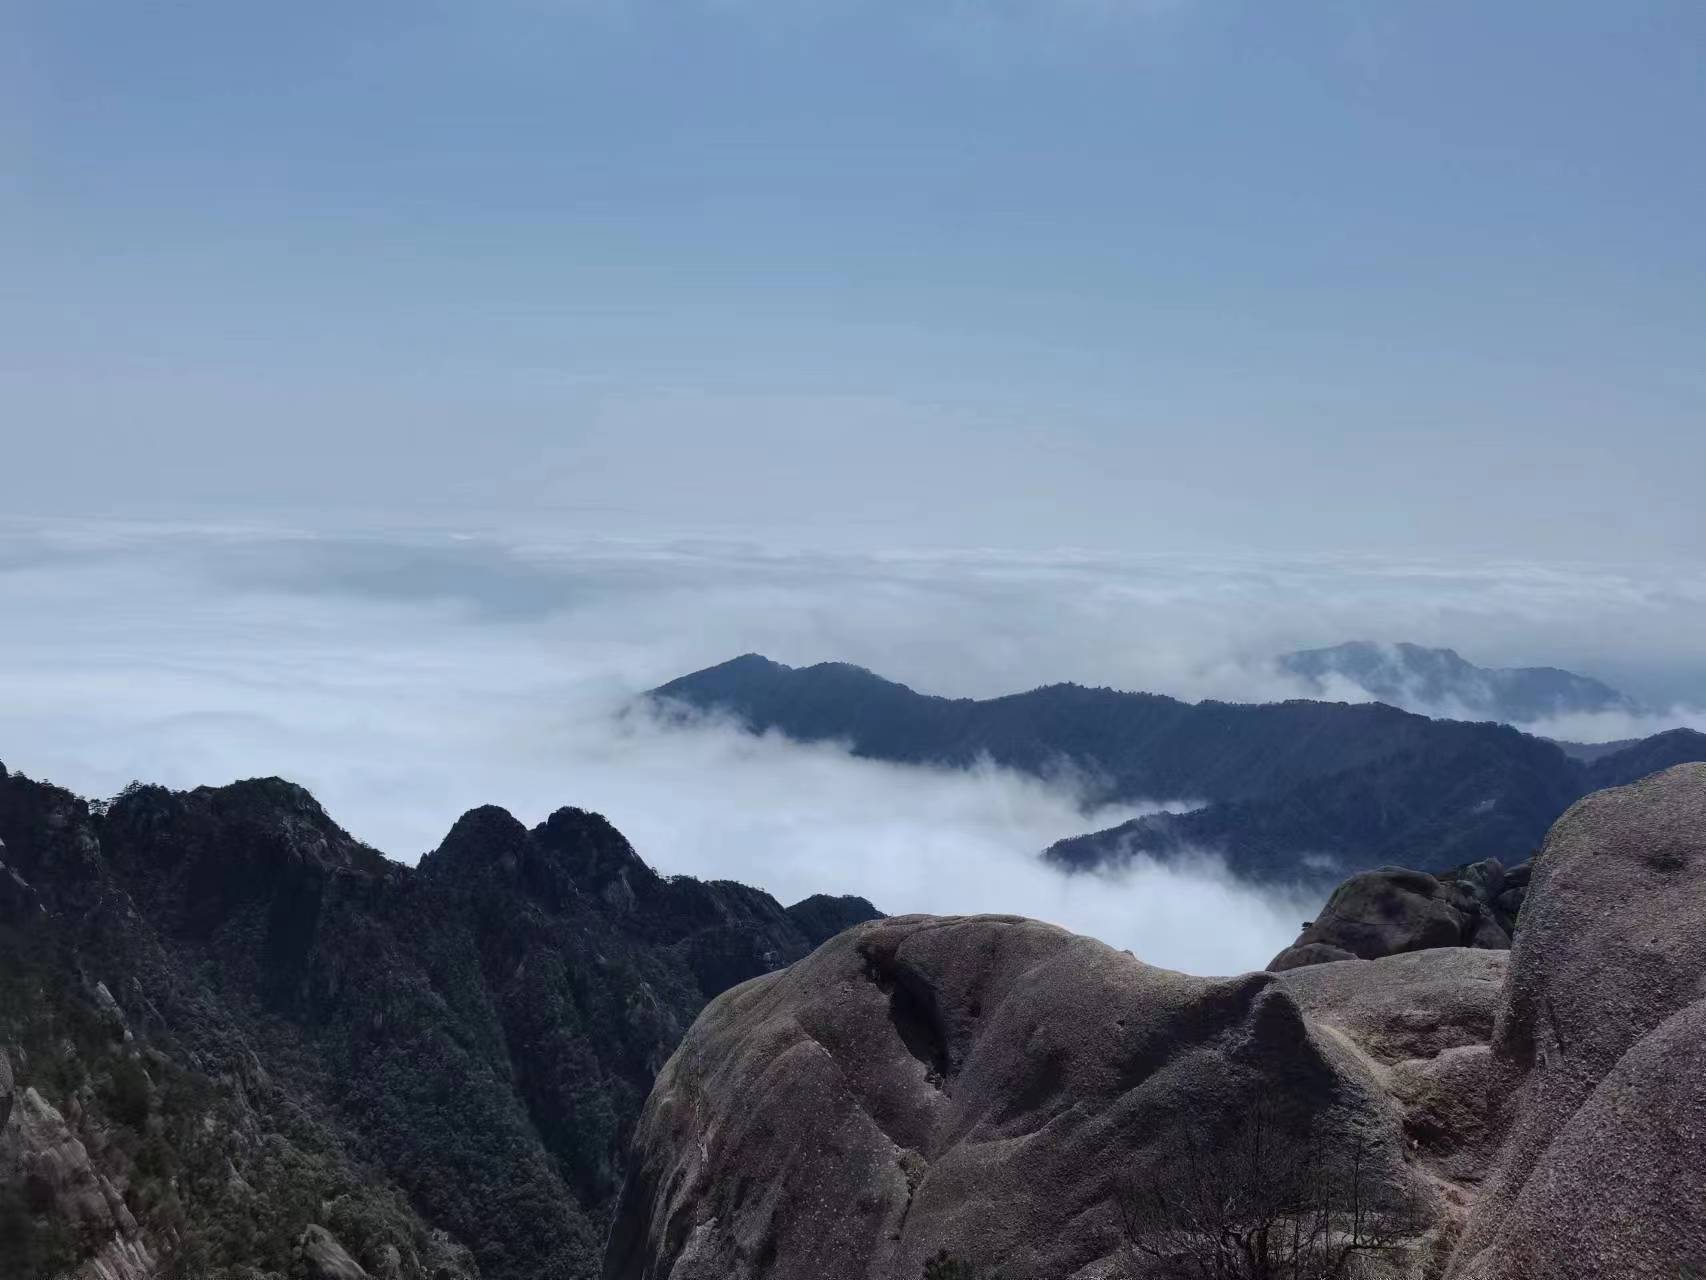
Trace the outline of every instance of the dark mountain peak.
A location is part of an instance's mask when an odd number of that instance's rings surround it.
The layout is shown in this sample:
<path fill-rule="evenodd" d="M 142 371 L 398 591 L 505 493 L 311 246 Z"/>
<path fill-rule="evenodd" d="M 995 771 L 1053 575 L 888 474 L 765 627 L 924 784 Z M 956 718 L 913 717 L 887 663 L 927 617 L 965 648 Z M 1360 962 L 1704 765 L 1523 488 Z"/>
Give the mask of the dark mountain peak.
<path fill-rule="evenodd" d="M 874 684 L 897 688 L 907 688 L 897 682 L 882 677 L 865 667 L 843 661 L 825 661 L 802 668 L 781 668 L 785 671 L 791 670 L 820 679 L 836 679 L 858 684 Z"/>
<path fill-rule="evenodd" d="M 860 896 L 816 894 L 785 908 L 786 913 L 814 948 L 856 924 L 885 917 L 867 900 Z"/>
<path fill-rule="evenodd" d="M 626 839 L 602 814 L 572 806 L 562 806 L 555 811 L 542 823 L 533 829 L 533 835 L 548 847 L 564 848 L 589 842 L 619 850 L 622 857 L 638 858 Z"/>
<path fill-rule="evenodd" d="M 1651 748 L 1681 748 L 1690 750 L 1697 749 L 1702 743 L 1706 743 L 1706 733 L 1689 727 L 1677 727 L 1653 734 L 1643 739 L 1635 740 L 1631 746 L 1645 745 Z M 1686 763 L 1691 761 L 1684 760 L 1677 763 Z"/>
<path fill-rule="evenodd" d="M 1594 759 L 1587 766 L 1587 774 L 1593 790 L 1625 785 L 1678 764 L 1706 760 L 1706 734 L 1687 728 L 1676 728 L 1656 734 Z"/>
<path fill-rule="evenodd" d="M 502 878 L 512 879 L 518 875 L 531 841 L 529 830 L 505 808 L 486 804 L 467 811 L 459 817 L 436 849 L 423 856 L 418 867 L 423 874 L 461 879 L 495 870 Z"/>
<path fill-rule="evenodd" d="M 681 676 L 651 691 L 652 697 L 684 701 L 699 707 L 779 689 L 802 690 L 835 690 L 877 689 L 912 694 L 908 687 L 885 678 L 864 667 L 841 661 L 825 661 L 802 667 L 794 667 L 751 653 Z"/>
<path fill-rule="evenodd" d="M 611 904 L 631 907 L 637 896 L 654 890 L 660 879 L 626 839 L 603 815 L 573 807 L 562 807 L 531 833 L 538 847 L 546 853 L 554 878 L 560 874 L 581 891 L 598 894 Z"/>
<path fill-rule="evenodd" d="M 26 881 L 34 881 L 39 875 L 50 874 L 66 881 L 90 882 L 99 871 L 98 847 L 87 802 L 62 788 L 32 779 L 21 773 L 0 770 L 0 828 L 5 830 L 0 860 Z"/>
<path fill-rule="evenodd" d="M 1107 687 L 1095 687 L 1087 686 L 1071 681 L 1057 681 L 1036 686 L 1026 692 L 1008 696 L 1028 698 L 1068 698 L 1080 695 L 1115 694 L 1120 692 Z"/>
<path fill-rule="evenodd" d="M 237 812 L 247 809 L 289 812 L 335 827 L 323 808 L 309 790 L 301 785 L 276 776 L 238 780 L 220 787 L 197 787 L 194 794 L 206 796 L 224 811 Z"/>
<path fill-rule="evenodd" d="M 743 687 L 754 682 L 766 682 L 794 672 L 794 668 L 774 661 L 758 653 L 747 653 L 726 661 L 679 677 L 653 690 L 653 696 L 676 697 L 702 687 Z"/>
<path fill-rule="evenodd" d="M 756 652 L 747 652 L 707 670 L 787 670 L 792 669 Z"/>
<path fill-rule="evenodd" d="M 562 807 L 531 831 L 505 809 L 489 805 L 469 811 L 458 820 L 437 850 L 422 858 L 421 869 L 428 878 L 469 888 L 478 886 L 520 893 L 554 911 L 561 911 L 580 898 L 595 899 L 620 912 L 632 911 L 639 900 L 655 892 L 661 880 L 616 828 L 601 815 L 574 807 Z"/>
<path fill-rule="evenodd" d="M 161 786 L 132 784 L 105 806 L 101 818 L 102 839 L 116 868 L 143 899 L 182 907 L 209 921 L 229 911 L 237 901 L 267 895 L 284 882 L 347 873 L 382 877 L 395 865 L 334 822 L 305 787 L 271 776 L 178 793 Z"/>

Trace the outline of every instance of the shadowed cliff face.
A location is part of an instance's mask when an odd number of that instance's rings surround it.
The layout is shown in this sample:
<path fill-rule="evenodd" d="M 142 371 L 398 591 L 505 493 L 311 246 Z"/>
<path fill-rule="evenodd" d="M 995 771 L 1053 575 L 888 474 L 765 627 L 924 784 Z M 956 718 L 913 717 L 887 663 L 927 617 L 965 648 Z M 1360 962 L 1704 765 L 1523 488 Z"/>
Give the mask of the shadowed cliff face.
<path fill-rule="evenodd" d="M 117 1235 L 141 1262 L 120 1275 L 191 1264 L 217 1276 L 240 1264 L 288 1269 L 340 1255 L 376 1276 L 595 1275 L 630 1130 L 654 1074 L 705 1001 L 730 985 L 785 965 L 810 951 L 820 912 L 807 911 L 807 929 L 769 896 L 745 886 L 658 877 L 600 816 L 566 808 L 531 830 L 498 808 L 470 811 L 417 870 L 392 863 L 344 833 L 302 789 L 272 778 L 182 793 L 141 786 L 96 811 L 66 792 L 14 775 L 0 775 L 0 938 L 8 980 L 0 989 L 0 1045 L 16 1078 L 5 1099 L 35 1097 L 58 1116 L 130 1216 Z M 92 1256 L 113 1229 L 31 1190 L 17 1107 L 0 1141 L 0 1243 L 12 1232 L 44 1268 Z M 844 917 L 869 918 L 869 904 L 840 903 Z"/>

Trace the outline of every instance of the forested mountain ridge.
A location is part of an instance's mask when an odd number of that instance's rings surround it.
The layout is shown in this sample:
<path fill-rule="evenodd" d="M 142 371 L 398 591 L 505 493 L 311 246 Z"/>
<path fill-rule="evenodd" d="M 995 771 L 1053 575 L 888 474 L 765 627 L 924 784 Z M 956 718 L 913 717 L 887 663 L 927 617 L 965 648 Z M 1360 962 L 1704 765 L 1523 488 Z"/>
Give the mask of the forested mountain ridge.
<path fill-rule="evenodd" d="M 1155 814 L 1103 832 L 1061 840 L 1048 855 L 1069 868 L 1086 868 L 1142 852 L 1168 855 L 1189 848 L 1217 852 L 1245 874 L 1269 877 L 1348 871 L 1389 862 L 1441 867 L 1491 856 L 1520 861 L 1567 806 L 1591 790 L 1626 782 L 1674 763 L 1706 759 L 1706 735 L 1676 729 L 1584 763 L 1550 742 L 1499 724 L 1430 719 L 1381 704 L 1292 701 L 1271 704 L 1189 703 L 1161 695 L 1059 684 L 988 700 L 936 698 L 840 662 L 795 668 L 747 655 L 664 684 L 649 696 L 661 705 L 728 714 L 754 732 L 774 730 L 803 741 L 840 740 L 858 755 L 907 763 L 969 765 L 980 759 L 1041 776 L 1066 773 L 1084 782 L 1088 800 L 1190 801 L 1203 806 L 1187 814 Z"/>
<path fill-rule="evenodd" d="M 388 1280 L 596 1275 L 628 1133 L 655 1073 L 706 1000 L 730 986 L 807 955 L 827 927 L 876 914 L 858 899 L 808 899 L 796 917 L 758 889 L 656 875 L 602 817 L 565 808 L 531 830 L 499 808 L 471 810 L 417 869 L 394 863 L 347 835 L 302 788 L 273 778 L 181 793 L 135 786 L 106 806 L 0 769 L 0 1113 L 0 1218 L 0 1251 L 21 1276 L 55 1276 L 98 1261 L 107 1278 L 354 1275 L 339 1260 Z"/>

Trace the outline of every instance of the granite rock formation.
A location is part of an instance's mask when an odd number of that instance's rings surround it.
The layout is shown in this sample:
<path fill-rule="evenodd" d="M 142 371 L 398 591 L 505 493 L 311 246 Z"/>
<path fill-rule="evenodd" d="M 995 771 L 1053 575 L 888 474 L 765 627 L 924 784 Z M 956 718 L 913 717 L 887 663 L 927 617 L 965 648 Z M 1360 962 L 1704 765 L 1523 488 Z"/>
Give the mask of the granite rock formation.
<path fill-rule="evenodd" d="M 1567 1275 L 1585 1280 L 1686 1276 L 1706 1259 L 1706 766 L 1692 763 L 1586 798 L 1556 824 L 1539 859 L 1498 1014 L 1491 1053 L 1500 1077 L 1504 1146 L 1451 1269 L 1454 1280 L 1502 1280 Z"/>
<path fill-rule="evenodd" d="M 1428 1224 L 1448 1218 L 1438 1187 L 1413 1167 L 1399 1109 L 1380 1070 L 1350 1035 L 1310 1019 L 1284 974 L 1203 980 L 1145 965 L 1127 954 L 1046 925 L 1013 917 L 907 917 L 858 926 L 786 971 L 754 980 L 714 1001 L 660 1075 L 637 1133 L 635 1155 L 606 1258 L 607 1280 L 736 1280 L 807 1275 L 837 1280 L 913 1277 L 944 1250 L 968 1265 L 1016 1277 L 1115 1277 L 1128 1262 L 1116 1201 L 1122 1178 L 1165 1157 L 1168 1132 L 1195 1116 L 1216 1133 L 1262 1100 L 1280 1098 L 1303 1126 L 1361 1144 L 1382 1188 L 1425 1205 Z M 1469 1041 L 1491 1027 L 1484 1010 L 1452 1007 L 1450 1017 Z M 1458 979 L 1447 972 L 1434 986 L 1456 1004 Z M 1436 993 L 1422 982 L 1410 994 L 1425 1002 Z M 1468 976 L 1489 1002 L 1481 969 Z M 1411 1245 L 1418 1252 L 1432 1247 L 1424 1232 Z"/>
<path fill-rule="evenodd" d="M 1152 1167 L 1181 1128 L 1225 1134 L 1258 1097 L 1369 1155 L 1387 1192 L 1409 1197 L 1419 1221 L 1395 1262 L 1417 1274 L 1464 1280 L 1590 1280 L 1685 1276 L 1706 1257 L 1706 765 L 1688 765 L 1582 800 L 1556 825 L 1534 865 L 1514 949 L 1461 946 L 1462 923 L 1440 911 L 1439 878 L 1398 879 L 1402 926 L 1335 934 L 1370 955 L 1223 980 L 1188 978 L 1039 923 L 1009 917 L 903 918 L 860 925 L 787 970 L 756 978 L 712 1001 L 659 1076 L 642 1118 L 605 1266 L 606 1280 L 894 1280 L 919 1276 L 932 1258 L 1011 1280 L 1098 1280 L 1154 1274 L 1121 1231 L 1121 1172 Z M 1490 903 L 1506 891 L 1494 867 L 1454 875 Z"/>

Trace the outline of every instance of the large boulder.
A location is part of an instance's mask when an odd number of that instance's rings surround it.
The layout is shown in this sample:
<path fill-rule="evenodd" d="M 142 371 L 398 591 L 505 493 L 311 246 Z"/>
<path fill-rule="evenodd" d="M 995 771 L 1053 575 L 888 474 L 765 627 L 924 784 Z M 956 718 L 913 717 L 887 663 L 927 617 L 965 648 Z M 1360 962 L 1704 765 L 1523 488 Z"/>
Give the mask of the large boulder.
<path fill-rule="evenodd" d="M 1452 1263 L 1457 1280 L 1514 1280 L 1551 1275 L 1611 1280 L 1687 1276 L 1706 1258 L 1706 767 L 1688 764 L 1582 800 L 1557 822 L 1538 860 L 1496 1025 L 1492 1055 L 1501 1074 L 1506 1133 L 1495 1171 Z"/>
<path fill-rule="evenodd" d="M 1268 965 L 1270 971 L 1278 972 L 1351 958 L 1370 959 L 1437 947 L 1509 948 L 1528 879 L 1528 864 L 1507 870 L 1497 859 L 1488 859 L 1438 875 L 1400 867 L 1386 867 L 1351 876 L 1332 893 L 1317 920 L 1306 924 L 1298 939 Z"/>
<path fill-rule="evenodd" d="M 1118 1191 L 1132 1170 L 1151 1165 L 1186 1125 L 1222 1135 L 1261 1100 L 1280 1101 L 1323 1131 L 1358 1139 L 1380 1186 L 1427 1201 L 1429 1221 L 1438 1216 L 1437 1198 L 1406 1164 L 1401 1118 L 1366 1056 L 1344 1037 L 1312 1026 L 1284 981 L 1269 973 L 1205 980 L 1155 968 L 1095 941 L 1015 917 L 901 918 L 858 925 L 785 971 L 755 979 L 713 1001 L 658 1078 L 640 1125 L 604 1268 L 609 1280 L 746 1280 L 806 1276 L 821 1280 L 912 1280 L 937 1253 L 1017 1279 L 1123 1275 Z"/>

